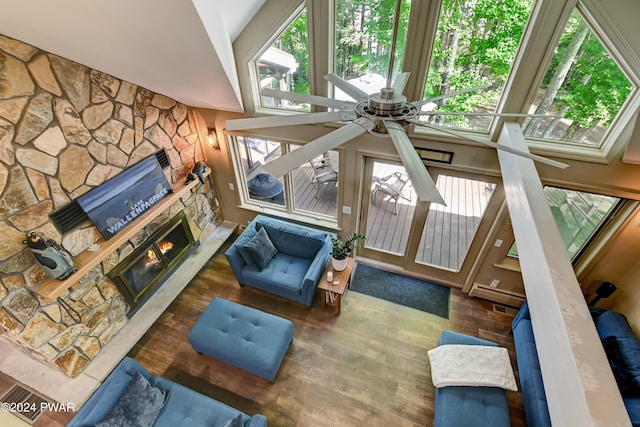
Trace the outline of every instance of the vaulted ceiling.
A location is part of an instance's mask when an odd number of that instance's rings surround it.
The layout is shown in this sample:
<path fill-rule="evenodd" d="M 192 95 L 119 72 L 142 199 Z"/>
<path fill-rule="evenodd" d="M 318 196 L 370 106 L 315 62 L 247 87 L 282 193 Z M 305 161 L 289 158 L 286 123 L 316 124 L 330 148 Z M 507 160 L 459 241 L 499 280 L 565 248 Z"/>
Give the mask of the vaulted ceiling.
<path fill-rule="evenodd" d="M 233 41 L 260 8 L 266 0 L 246 0 L 235 2 L 224 0 L 158 1 L 150 0 L 111 0 L 107 2 L 64 0 L 55 1 L 35 0 L 24 2 L 0 0 L 0 34 L 14 38 L 170 97 L 191 106 L 236 111 L 243 111 L 232 45 Z"/>

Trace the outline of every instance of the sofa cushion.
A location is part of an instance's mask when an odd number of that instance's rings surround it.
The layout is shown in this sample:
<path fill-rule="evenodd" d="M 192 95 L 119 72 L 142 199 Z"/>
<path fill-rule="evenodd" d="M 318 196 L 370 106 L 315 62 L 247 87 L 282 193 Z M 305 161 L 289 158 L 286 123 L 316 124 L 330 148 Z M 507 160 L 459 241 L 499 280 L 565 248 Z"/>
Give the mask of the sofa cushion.
<path fill-rule="evenodd" d="M 634 394 L 640 390 L 636 385 L 632 377 L 625 367 L 621 360 L 616 337 L 614 336 L 609 336 L 602 339 L 603 347 L 619 389 L 623 396 Z"/>
<path fill-rule="evenodd" d="M 126 425 L 133 425 L 141 427 L 152 426 L 155 422 L 167 399 L 167 392 L 151 385 L 149 381 L 138 372 L 136 372 L 131 381 L 113 407 L 103 420 L 96 425 L 99 427 L 120 427 Z"/>
<path fill-rule="evenodd" d="M 436 409 L 434 415 L 434 427 L 484 427 L 488 426 L 497 427 L 509 427 L 510 423 L 508 403 L 505 389 L 490 387 L 475 387 L 461 386 L 459 387 L 451 387 L 437 388 L 435 397 L 436 401 Z"/>
<path fill-rule="evenodd" d="M 243 427 L 242 413 L 238 413 L 236 416 L 228 420 L 222 427 Z"/>
<path fill-rule="evenodd" d="M 273 288 L 276 287 L 281 290 L 288 291 L 296 295 L 300 295 L 302 291 L 302 284 L 311 264 L 312 260 L 289 255 L 281 253 L 278 253 L 270 264 L 262 270 L 259 270 L 257 266 L 246 267 L 243 273 L 244 279 L 255 285 Z"/>
<path fill-rule="evenodd" d="M 297 225 L 284 222 L 277 222 L 273 221 L 265 222 L 260 221 L 256 223 L 256 229 L 264 228 L 273 244 L 278 251 L 290 255 L 294 255 L 302 258 L 313 259 L 322 245 L 326 233 Z"/>
<path fill-rule="evenodd" d="M 609 309 L 596 318 L 595 323 L 596 328 L 601 339 L 610 336 L 616 337 L 620 358 L 622 362 L 638 387 L 640 387 L 640 342 L 633 332 L 627 320 L 622 314 L 610 310 Z"/>
<path fill-rule="evenodd" d="M 516 349 L 516 356 L 521 388 L 523 396 L 525 413 L 528 425 L 535 426 L 546 426 L 551 427 L 551 422 L 548 409 L 540 365 L 533 333 L 531 321 L 526 318 L 522 318 L 516 325 L 513 332 Z"/>
<path fill-rule="evenodd" d="M 260 270 L 264 269 L 278 252 L 269 238 L 264 228 L 261 228 L 252 239 L 243 246 L 243 247 L 251 256 Z"/>
<path fill-rule="evenodd" d="M 233 246 L 237 251 L 247 265 L 255 265 L 255 262 L 249 251 L 244 248 L 244 245 L 248 243 L 256 234 L 256 231 L 252 229 L 246 229 L 234 242 Z"/>

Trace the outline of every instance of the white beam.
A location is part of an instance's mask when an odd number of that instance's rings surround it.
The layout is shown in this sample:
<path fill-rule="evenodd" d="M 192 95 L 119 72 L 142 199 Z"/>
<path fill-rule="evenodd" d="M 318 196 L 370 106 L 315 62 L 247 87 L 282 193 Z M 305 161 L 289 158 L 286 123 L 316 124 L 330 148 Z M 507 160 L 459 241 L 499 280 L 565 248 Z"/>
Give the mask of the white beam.
<path fill-rule="evenodd" d="M 507 201 L 518 250 L 523 280 L 531 314 L 533 328 L 551 420 L 554 427 L 627 426 L 631 424 L 582 294 L 565 247 L 543 192 L 543 188 L 533 162 L 525 158 L 498 150 Z M 528 151 L 520 126 L 515 123 L 505 123 L 498 143 L 523 151 Z"/>

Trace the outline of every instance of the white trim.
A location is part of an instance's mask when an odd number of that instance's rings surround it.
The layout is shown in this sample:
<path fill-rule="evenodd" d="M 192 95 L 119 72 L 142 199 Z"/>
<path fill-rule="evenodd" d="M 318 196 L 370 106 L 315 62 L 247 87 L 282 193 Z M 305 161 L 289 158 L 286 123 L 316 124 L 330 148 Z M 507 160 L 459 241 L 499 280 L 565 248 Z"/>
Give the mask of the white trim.
<path fill-rule="evenodd" d="M 498 152 L 505 185 L 505 193 L 515 236 L 518 243 L 520 264 L 531 316 L 532 324 L 551 420 L 554 427 L 572 426 L 629 426 L 629 418 L 586 304 L 563 242 L 544 194 L 542 185 L 532 161 L 505 153 Z M 506 123 L 498 142 L 522 150 L 528 149 L 521 130 L 517 124 Z"/>

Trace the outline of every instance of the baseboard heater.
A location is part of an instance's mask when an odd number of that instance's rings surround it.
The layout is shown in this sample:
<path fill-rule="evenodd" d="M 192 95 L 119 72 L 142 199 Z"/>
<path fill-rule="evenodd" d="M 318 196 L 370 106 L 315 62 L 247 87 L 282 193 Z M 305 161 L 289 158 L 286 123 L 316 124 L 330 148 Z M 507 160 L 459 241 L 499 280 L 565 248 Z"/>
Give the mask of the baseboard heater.
<path fill-rule="evenodd" d="M 470 296 L 485 299 L 512 307 L 519 307 L 523 305 L 525 301 L 525 297 L 521 294 L 484 285 L 476 283 L 474 283 L 469 293 Z"/>

